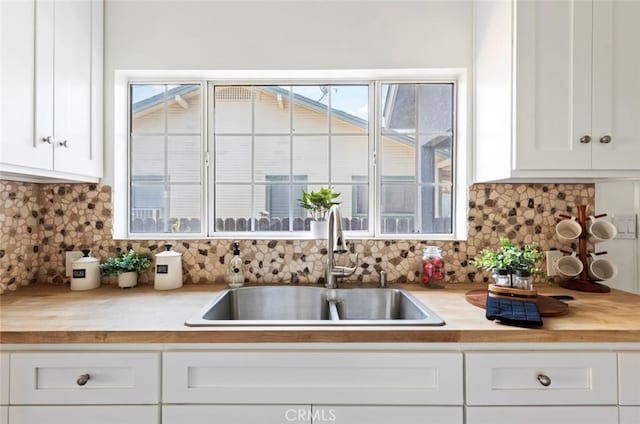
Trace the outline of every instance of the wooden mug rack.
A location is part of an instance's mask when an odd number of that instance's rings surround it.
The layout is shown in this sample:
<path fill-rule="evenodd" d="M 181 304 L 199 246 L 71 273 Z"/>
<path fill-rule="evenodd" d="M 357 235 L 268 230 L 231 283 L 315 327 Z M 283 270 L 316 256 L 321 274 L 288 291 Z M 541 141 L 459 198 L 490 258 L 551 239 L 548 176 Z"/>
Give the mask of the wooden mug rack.
<path fill-rule="evenodd" d="M 604 284 L 594 281 L 589 274 L 589 265 L 588 261 L 589 255 L 587 250 L 588 230 L 586 223 L 590 218 L 586 216 L 586 205 L 577 205 L 578 212 L 576 220 L 581 226 L 582 231 L 578 239 L 578 257 L 582 263 L 583 269 L 580 275 L 574 279 L 568 279 L 560 281 L 559 285 L 564 288 L 578 291 L 600 293 L 605 293 L 610 292 L 610 288 Z M 560 214 L 561 217 L 567 219 L 573 219 L 572 216 Z M 607 216 L 606 214 L 601 214 L 593 216 L 596 218 Z M 598 252 L 594 254 L 599 256 L 608 252 Z M 572 254 L 572 252 L 561 250 L 564 253 Z"/>

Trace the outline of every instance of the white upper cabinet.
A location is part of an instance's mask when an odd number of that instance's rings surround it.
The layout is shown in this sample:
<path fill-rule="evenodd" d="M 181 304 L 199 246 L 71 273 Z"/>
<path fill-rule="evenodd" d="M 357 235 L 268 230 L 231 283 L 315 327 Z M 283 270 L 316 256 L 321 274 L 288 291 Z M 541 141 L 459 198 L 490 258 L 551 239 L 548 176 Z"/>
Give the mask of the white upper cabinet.
<path fill-rule="evenodd" d="M 560 1 L 482 1 L 475 4 L 475 32 L 476 118 L 475 128 L 476 156 L 476 181 L 543 178 L 591 178 L 640 176 L 640 83 L 636 77 L 640 69 L 640 50 L 636 45 L 640 35 L 640 27 L 633 24 L 640 19 L 640 3 L 623 1 Z"/>
<path fill-rule="evenodd" d="M 2 22 L 2 94 L 0 156 L 0 172 L 37 177 L 85 181 L 96 181 L 102 174 L 102 72 L 103 0 L 42 0 L 30 1 L 8 0 L 0 3 L 0 11 Z"/>

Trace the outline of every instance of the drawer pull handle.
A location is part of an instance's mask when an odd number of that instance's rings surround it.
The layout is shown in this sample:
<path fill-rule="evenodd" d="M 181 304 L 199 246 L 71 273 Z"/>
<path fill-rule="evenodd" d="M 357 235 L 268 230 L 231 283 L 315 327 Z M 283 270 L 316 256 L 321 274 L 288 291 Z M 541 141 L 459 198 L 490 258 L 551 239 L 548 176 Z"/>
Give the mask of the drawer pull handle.
<path fill-rule="evenodd" d="M 600 143 L 607 144 L 611 142 L 612 141 L 612 137 L 608 135 L 606 135 L 600 138 Z"/>
<path fill-rule="evenodd" d="M 587 144 L 591 142 L 591 137 L 588 135 L 584 135 L 579 139 L 580 143 L 585 144 Z"/>
<path fill-rule="evenodd" d="M 76 382 L 78 386 L 84 386 L 90 379 L 90 374 L 86 373 L 79 376 Z"/>
<path fill-rule="evenodd" d="M 537 380 L 539 381 L 542 386 L 546 387 L 550 386 L 551 382 L 551 378 L 546 375 L 542 374 L 538 374 L 537 376 Z"/>

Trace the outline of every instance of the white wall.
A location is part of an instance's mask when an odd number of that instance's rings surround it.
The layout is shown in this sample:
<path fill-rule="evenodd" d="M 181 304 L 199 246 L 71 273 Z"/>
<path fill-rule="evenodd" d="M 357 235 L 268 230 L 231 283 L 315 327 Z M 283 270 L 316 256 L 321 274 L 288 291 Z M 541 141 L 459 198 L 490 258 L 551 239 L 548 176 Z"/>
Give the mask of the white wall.
<path fill-rule="evenodd" d="M 113 184 L 114 94 L 114 74 L 116 70 L 148 69 L 213 70 L 248 69 L 388 69 L 417 68 L 472 68 L 472 1 L 323 1 L 317 0 L 279 1 L 149 1 L 105 0 L 105 173 L 104 184 Z"/>
<path fill-rule="evenodd" d="M 615 239 L 611 241 L 600 243 L 597 247 L 597 251 L 604 250 L 608 252 L 607 258 L 615 262 L 619 272 L 615 279 L 606 283 L 611 287 L 640 294 L 640 241 L 637 237 L 635 240 Z M 596 213 L 607 213 L 610 218 L 618 214 L 633 214 L 640 215 L 640 181 L 622 181 L 618 182 L 606 182 L 596 184 Z"/>

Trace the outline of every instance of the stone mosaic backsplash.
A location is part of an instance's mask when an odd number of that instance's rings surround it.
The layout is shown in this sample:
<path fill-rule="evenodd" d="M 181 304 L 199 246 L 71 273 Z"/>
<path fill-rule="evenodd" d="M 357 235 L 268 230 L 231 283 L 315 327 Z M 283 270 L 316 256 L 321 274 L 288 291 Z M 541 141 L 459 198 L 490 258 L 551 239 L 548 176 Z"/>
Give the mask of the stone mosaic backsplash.
<path fill-rule="evenodd" d="M 423 246 L 436 244 L 442 248 L 445 261 L 445 279 L 447 283 L 489 281 L 489 276 L 468 264 L 468 259 L 477 255 L 482 248 L 498 246 L 500 236 L 507 236 L 517 243 L 537 242 L 542 250 L 564 247 L 554 238 L 558 213 L 574 213 L 576 204 L 586 204 L 593 210 L 596 188 L 591 184 L 474 184 L 469 189 L 468 222 L 468 241 L 352 240 L 350 244 L 351 258 L 341 258 L 347 265 L 354 253 L 359 253 L 360 264 L 356 273 L 346 281 L 378 282 L 380 270 L 386 271 L 390 282 L 418 282 Z M 133 241 L 113 240 L 111 236 L 112 222 L 111 187 L 92 184 L 35 184 L 0 181 L 0 197 L 2 204 L 0 211 L 0 293 L 36 281 L 58 284 L 68 283 L 64 263 L 65 251 L 90 246 L 93 256 L 103 259 L 123 249 L 132 248 L 143 253 L 154 254 L 162 250 L 163 240 Z M 252 283 L 322 283 L 326 251 L 325 240 L 241 240 L 241 255 L 245 263 L 245 279 Z M 183 254 L 184 283 L 223 282 L 226 265 L 232 256 L 230 239 L 175 241 L 175 250 Z M 152 283 L 153 274 L 150 269 L 138 279 L 141 284 Z M 114 278 L 104 278 L 102 283 L 115 283 Z"/>

